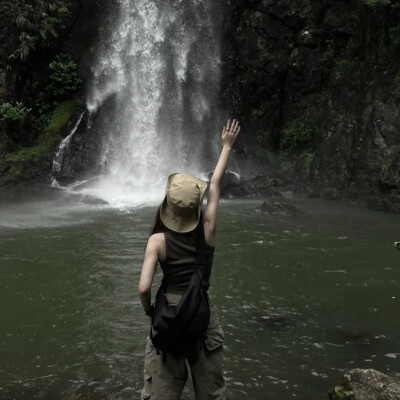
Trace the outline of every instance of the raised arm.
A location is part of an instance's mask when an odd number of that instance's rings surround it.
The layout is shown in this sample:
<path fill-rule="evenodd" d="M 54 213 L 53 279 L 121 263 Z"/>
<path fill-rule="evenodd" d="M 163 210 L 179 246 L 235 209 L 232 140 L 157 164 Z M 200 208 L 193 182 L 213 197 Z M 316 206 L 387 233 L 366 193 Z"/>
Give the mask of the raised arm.
<path fill-rule="evenodd" d="M 217 211 L 219 202 L 221 181 L 226 169 L 232 147 L 240 131 L 239 121 L 235 120 L 228 120 L 226 126 L 223 128 L 221 137 L 222 145 L 222 149 L 216 166 L 210 181 L 207 205 L 203 218 L 203 222 L 205 231 L 206 243 L 212 246 L 215 246 L 215 238 Z"/>

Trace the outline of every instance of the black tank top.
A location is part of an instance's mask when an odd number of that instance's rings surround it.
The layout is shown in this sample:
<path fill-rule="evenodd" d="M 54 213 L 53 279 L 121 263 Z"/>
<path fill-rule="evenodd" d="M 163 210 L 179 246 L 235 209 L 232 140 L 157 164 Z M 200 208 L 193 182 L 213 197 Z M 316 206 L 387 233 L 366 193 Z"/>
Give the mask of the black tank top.
<path fill-rule="evenodd" d="M 177 294 L 183 294 L 187 286 L 196 266 L 196 235 L 195 231 L 184 233 L 179 233 L 168 231 L 164 233 L 165 237 L 166 251 L 166 257 L 164 261 L 160 263 L 163 273 L 167 283 L 167 292 Z M 205 244 L 206 258 L 206 262 L 204 274 L 204 278 L 209 282 L 212 267 L 214 252 L 215 248 Z"/>

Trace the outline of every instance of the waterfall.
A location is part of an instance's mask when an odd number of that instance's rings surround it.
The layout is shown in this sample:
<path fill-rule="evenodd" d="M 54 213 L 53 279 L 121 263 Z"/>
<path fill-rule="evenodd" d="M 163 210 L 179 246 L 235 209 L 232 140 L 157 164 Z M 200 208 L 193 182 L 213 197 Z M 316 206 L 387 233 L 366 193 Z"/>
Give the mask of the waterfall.
<path fill-rule="evenodd" d="M 211 0 L 165 0 L 158 2 L 150 0 L 117 0 L 102 30 L 102 36 L 93 69 L 93 76 L 87 95 L 87 107 L 91 115 L 97 115 L 96 133 L 102 139 L 102 150 L 98 160 L 101 165 L 101 175 L 94 186 L 85 189 L 86 193 L 99 197 L 111 203 L 134 204 L 160 201 L 168 174 L 175 172 L 187 172 L 203 176 L 209 170 L 217 155 L 221 121 L 217 100 L 220 76 L 220 35 L 221 5 Z"/>
<path fill-rule="evenodd" d="M 71 131 L 60 143 L 54 156 L 53 161 L 52 170 L 53 174 L 59 172 L 60 172 L 61 167 L 65 156 L 66 151 L 68 150 L 69 144 L 73 136 L 76 132 L 82 120 L 84 113 L 83 111 L 79 116 Z M 55 186 L 57 186 L 56 180 L 54 180 Z"/>

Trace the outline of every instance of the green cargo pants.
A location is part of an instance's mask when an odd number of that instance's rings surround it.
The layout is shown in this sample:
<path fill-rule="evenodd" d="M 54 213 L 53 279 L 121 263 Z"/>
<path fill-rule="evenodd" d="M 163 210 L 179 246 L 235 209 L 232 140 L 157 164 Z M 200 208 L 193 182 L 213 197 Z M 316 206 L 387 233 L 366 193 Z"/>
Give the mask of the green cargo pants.
<path fill-rule="evenodd" d="M 205 341 L 205 346 L 202 351 L 199 346 L 192 352 L 185 355 L 174 355 L 168 353 L 164 359 L 162 355 L 157 355 L 150 338 L 147 338 L 145 354 L 144 371 L 144 385 L 141 398 L 143 400 L 179 400 L 188 377 L 188 367 L 189 365 L 194 388 L 195 400 L 226 400 L 226 389 L 223 374 L 223 348 L 224 334 L 219 319 L 216 307 L 211 304 L 210 309 L 211 313 L 209 326 L 207 330 L 207 338 Z M 175 303 L 173 295 L 166 294 L 170 303 Z"/>

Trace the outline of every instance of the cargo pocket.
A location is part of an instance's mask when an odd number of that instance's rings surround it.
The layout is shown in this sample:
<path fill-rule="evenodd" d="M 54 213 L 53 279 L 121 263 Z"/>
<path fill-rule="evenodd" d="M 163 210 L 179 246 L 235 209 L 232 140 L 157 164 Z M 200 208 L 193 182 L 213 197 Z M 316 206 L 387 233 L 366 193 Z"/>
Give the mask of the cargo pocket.
<path fill-rule="evenodd" d="M 210 305 L 210 320 L 209 325 L 207 331 L 207 337 L 205 343 L 207 350 L 211 351 L 223 345 L 224 341 L 224 334 L 219 318 L 217 309 L 214 305 Z"/>

